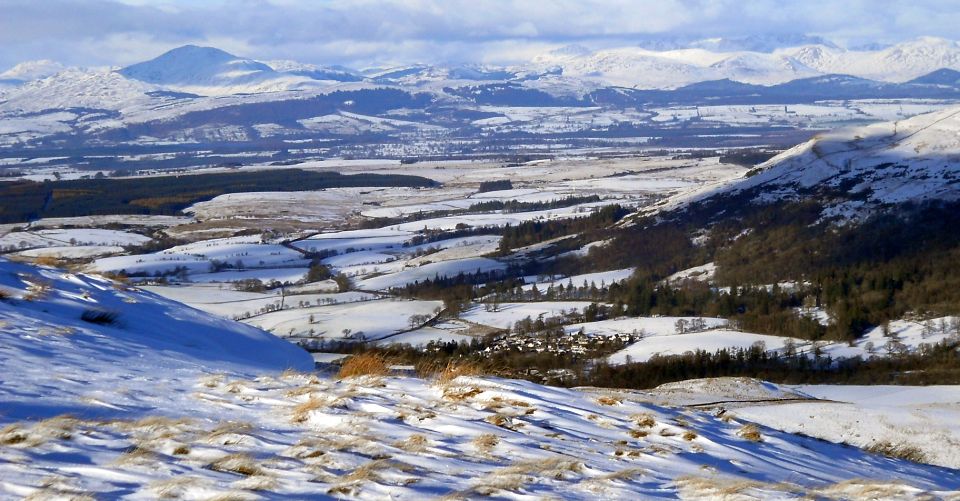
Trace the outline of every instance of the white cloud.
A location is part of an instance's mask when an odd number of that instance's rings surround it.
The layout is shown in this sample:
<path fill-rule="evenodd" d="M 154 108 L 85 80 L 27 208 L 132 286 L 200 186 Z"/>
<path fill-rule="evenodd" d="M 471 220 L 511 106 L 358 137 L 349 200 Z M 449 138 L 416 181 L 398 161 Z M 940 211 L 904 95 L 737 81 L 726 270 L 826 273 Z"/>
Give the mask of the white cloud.
<path fill-rule="evenodd" d="M 459 0 L 232 0 L 0 0 L 0 68 L 28 59 L 48 58 L 79 65 L 120 65 L 143 60 L 184 43 L 210 44 L 248 57 L 296 59 L 323 64 L 369 65 L 402 62 L 469 61 L 496 63 L 521 61 L 544 49 L 575 43 L 596 47 L 632 43 L 649 36 L 735 36 L 776 33 L 812 33 L 853 43 L 872 41 L 890 42 L 922 35 L 953 37 L 960 15 L 954 1 L 916 0 L 908 3 L 892 0 L 807 0 L 800 2 L 777 0 Z"/>

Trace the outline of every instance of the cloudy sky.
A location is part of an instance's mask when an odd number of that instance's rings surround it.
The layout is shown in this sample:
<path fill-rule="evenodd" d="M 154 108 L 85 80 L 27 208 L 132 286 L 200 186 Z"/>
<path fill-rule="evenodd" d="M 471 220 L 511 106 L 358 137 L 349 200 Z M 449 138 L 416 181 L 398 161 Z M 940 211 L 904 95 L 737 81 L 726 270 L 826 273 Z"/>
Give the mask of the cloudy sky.
<path fill-rule="evenodd" d="M 883 1 L 879 0 L 269 0 L 0 0 L 0 70 L 24 60 L 51 59 L 70 65 L 123 65 L 148 59 L 177 46 L 189 43 L 215 46 L 243 56 L 261 59 L 291 59 L 320 64 L 341 64 L 356 67 L 415 62 L 453 62 L 510 63 L 524 61 L 541 52 L 572 43 L 594 48 L 629 45 L 654 37 L 736 37 L 782 33 L 819 35 L 846 45 L 880 42 L 889 43 L 924 35 L 954 38 L 960 15 L 955 0 Z"/>

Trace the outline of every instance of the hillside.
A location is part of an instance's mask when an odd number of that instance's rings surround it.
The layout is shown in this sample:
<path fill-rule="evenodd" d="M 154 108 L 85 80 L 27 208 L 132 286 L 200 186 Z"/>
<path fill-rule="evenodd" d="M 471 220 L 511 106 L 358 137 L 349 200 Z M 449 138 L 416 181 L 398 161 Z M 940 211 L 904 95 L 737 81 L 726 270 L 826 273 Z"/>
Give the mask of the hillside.
<path fill-rule="evenodd" d="M 795 200 L 807 197 L 818 197 L 830 207 L 830 214 L 854 216 L 859 213 L 866 214 L 881 207 L 905 203 L 920 203 L 933 200 L 954 201 L 960 199 L 960 107 L 922 115 L 896 122 L 882 123 L 823 134 L 764 162 L 748 174 L 748 178 L 721 190 L 722 193 L 754 192 L 756 201 Z"/>
<path fill-rule="evenodd" d="M 165 87 L 169 89 L 208 95 L 266 92 L 299 88 L 312 85 L 312 78 L 294 74 L 277 72 L 269 65 L 248 59 L 241 58 L 215 48 L 187 45 L 167 52 L 151 60 L 129 66 L 118 71 L 127 78 Z"/>
<path fill-rule="evenodd" d="M 614 392 L 581 392 L 501 379 L 460 376 L 443 382 L 386 376 L 350 377 L 342 380 L 281 369 L 308 369 L 312 362 L 302 352 L 257 330 L 210 317 L 143 292 L 128 290 L 104 280 L 0 261 L 0 282 L 6 298 L 0 302 L 2 369 L 0 432 L 0 495 L 7 497 L 138 497 L 193 498 L 225 495 L 233 498 L 338 496 L 351 495 L 364 499 L 399 498 L 549 495 L 563 498 L 661 496 L 705 497 L 722 492 L 784 497 L 882 492 L 893 495 L 939 494 L 960 488 L 960 478 L 955 471 L 872 455 L 859 450 L 762 428 L 762 441 L 742 437 L 743 423 L 687 409 L 663 407 L 632 401 Z M 96 308 L 117 313 L 110 321 L 81 321 L 82 312 Z"/>

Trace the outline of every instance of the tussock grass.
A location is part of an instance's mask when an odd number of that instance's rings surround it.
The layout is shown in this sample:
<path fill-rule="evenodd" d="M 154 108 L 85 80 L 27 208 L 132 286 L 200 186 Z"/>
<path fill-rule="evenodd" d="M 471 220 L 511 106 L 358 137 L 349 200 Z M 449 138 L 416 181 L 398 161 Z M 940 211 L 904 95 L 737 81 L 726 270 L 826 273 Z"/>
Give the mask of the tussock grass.
<path fill-rule="evenodd" d="M 558 457 L 556 458 L 542 458 L 518 461 L 506 467 L 494 472 L 494 474 L 517 475 L 528 475 L 543 478 L 548 478 L 556 480 L 565 480 L 573 474 L 582 474 L 584 471 L 584 463 L 577 461 Z"/>
<path fill-rule="evenodd" d="M 883 455 L 887 457 L 922 463 L 927 460 L 926 455 L 922 450 L 914 446 L 903 444 L 896 444 L 886 441 L 878 441 L 864 448 L 867 452 Z"/>
<path fill-rule="evenodd" d="M 76 428 L 82 421 L 68 415 L 62 415 L 42 420 L 32 424 L 20 423 L 13 423 L 0 429 L 0 446 L 10 446 L 24 448 L 36 447 L 52 440 L 71 440 Z"/>
<path fill-rule="evenodd" d="M 484 392 L 484 390 L 475 386 L 448 386 L 443 391 L 443 399 L 456 402 L 467 400 Z"/>
<path fill-rule="evenodd" d="M 151 450 L 139 446 L 135 446 L 128 449 L 121 454 L 114 460 L 114 464 L 121 465 L 143 465 L 155 463 L 159 460 L 159 456 Z"/>
<path fill-rule="evenodd" d="M 309 385 L 321 385 L 321 380 L 316 374 L 307 372 L 302 372 L 289 368 L 283 371 L 280 375 L 280 378 L 284 380 L 300 380 Z"/>
<path fill-rule="evenodd" d="M 69 336 L 73 335 L 77 333 L 77 329 L 67 326 L 62 326 L 54 328 L 43 328 L 37 331 L 37 335 L 42 336 L 50 335 L 61 336 Z"/>
<path fill-rule="evenodd" d="M 408 452 L 417 453 L 421 452 L 429 448 L 430 440 L 425 435 L 419 434 L 413 434 L 406 439 L 395 443 L 395 447 L 399 448 Z"/>
<path fill-rule="evenodd" d="M 75 480 L 65 476 L 57 474 L 45 477 L 40 481 L 39 488 L 34 492 L 23 498 L 24 500 L 35 501 L 61 501 L 65 500 L 74 501 L 95 501 L 95 497 L 74 484 Z"/>
<path fill-rule="evenodd" d="M 486 417 L 485 421 L 496 426 L 507 429 L 514 430 L 514 424 L 512 418 L 508 416 L 499 413 Z"/>
<path fill-rule="evenodd" d="M 483 366 L 475 362 L 463 361 L 451 361 L 444 363 L 422 363 L 417 366 L 416 370 L 419 377 L 424 378 L 434 378 L 436 383 L 441 386 L 446 385 L 455 379 L 461 376 L 476 376 L 487 374 L 488 370 Z"/>
<path fill-rule="evenodd" d="M 64 264 L 61 260 L 53 256 L 47 255 L 43 255 L 33 258 L 32 260 L 34 264 L 41 266 L 56 268 L 63 268 Z"/>
<path fill-rule="evenodd" d="M 307 400 L 294 406 L 291 412 L 291 421 L 295 423 L 304 423 L 309 417 L 310 413 L 316 410 L 327 407 L 327 402 L 312 396 Z"/>
<path fill-rule="evenodd" d="M 618 405 L 622 402 L 621 398 L 609 395 L 605 395 L 596 399 L 597 403 L 608 406 Z"/>
<path fill-rule="evenodd" d="M 206 482 L 196 477 L 190 477 L 181 476 L 172 478 L 155 481 L 149 485 L 149 490 L 159 499 L 179 499 L 187 496 L 193 490 L 206 484 Z"/>
<path fill-rule="evenodd" d="M 239 443 L 249 436 L 254 427 L 248 422 L 234 421 L 225 421 L 220 423 L 206 434 L 202 440 L 206 443 L 224 445 L 234 445 Z"/>
<path fill-rule="evenodd" d="M 6 426 L 0 430 L 0 445 L 8 446 L 13 445 L 22 445 L 26 446 L 31 445 L 39 445 L 37 444 L 29 444 L 28 442 L 31 438 L 29 430 L 22 425 L 17 423 L 14 423 Z"/>
<path fill-rule="evenodd" d="M 279 485 L 279 481 L 275 477 L 262 474 L 254 474 L 231 483 L 231 487 L 251 491 L 268 491 L 276 489 Z"/>
<path fill-rule="evenodd" d="M 209 468 L 212 470 L 227 473 L 232 473 L 245 476 L 263 475 L 263 471 L 258 465 L 254 458 L 247 454 L 237 453 L 225 456 L 209 464 Z"/>
<path fill-rule="evenodd" d="M 34 301 L 43 299 L 48 296 L 52 289 L 52 284 L 48 281 L 40 279 L 33 282 L 31 282 L 27 289 L 27 293 L 22 297 L 26 301 Z"/>
<path fill-rule="evenodd" d="M 747 423 L 740 428 L 737 433 L 738 435 L 746 440 L 754 442 L 759 442 L 763 440 L 762 435 L 758 426 L 752 423 Z"/>
<path fill-rule="evenodd" d="M 635 477 L 644 475 L 646 471 L 640 468 L 629 468 L 596 477 L 592 480 L 606 481 L 629 480 L 635 478 Z"/>
<path fill-rule="evenodd" d="M 343 379 L 364 376 L 386 376 L 389 372 L 389 365 L 385 357 L 376 353 L 363 353 L 351 356 L 344 361 L 337 375 L 337 379 Z"/>
<path fill-rule="evenodd" d="M 77 490 L 65 490 L 49 487 L 44 487 L 23 498 L 24 501 L 97 501 L 94 496 Z"/>
<path fill-rule="evenodd" d="M 638 427 L 643 428 L 650 428 L 656 425 L 656 421 L 653 415 L 648 413 L 641 414 L 637 414 L 630 416 L 630 420 L 634 422 Z"/>
<path fill-rule="evenodd" d="M 763 484 L 753 481 L 717 478 L 717 477 L 710 478 L 693 476 L 683 476 L 676 479 L 675 483 L 679 488 L 682 496 L 701 499 L 717 499 L 738 500 L 757 499 L 757 496 L 747 494 L 747 491 L 767 486 L 771 486 L 775 484 Z"/>
<path fill-rule="evenodd" d="M 692 441 L 699 437 L 698 436 L 695 432 L 691 430 L 687 430 L 682 434 L 682 438 L 687 441 Z"/>
<path fill-rule="evenodd" d="M 488 454 L 500 443 L 500 438 L 498 435 L 490 433 L 486 433 L 480 435 L 473 439 L 472 444 L 481 454 Z"/>
<path fill-rule="evenodd" d="M 643 438 L 647 436 L 648 436 L 649 432 L 645 430 L 629 430 L 628 433 L 630 436 L 636 439 Z"/>
<path fill-rule="evenodd" d="M 284 395 L 289 398 L 293 398 L 305 395 L 311 395 L 311 396 L 319 391 L 319 388 L 314 387 L 310 386 L 299 386 L 286 391 Z"/>
<path fill-rule="evenodd" d="M 219 386 L 224 383 L 225 379 L 225 374 L 212 374 L 204 377 L 200 379 L 200 384 L 208 388 L 215 388 Z"/>

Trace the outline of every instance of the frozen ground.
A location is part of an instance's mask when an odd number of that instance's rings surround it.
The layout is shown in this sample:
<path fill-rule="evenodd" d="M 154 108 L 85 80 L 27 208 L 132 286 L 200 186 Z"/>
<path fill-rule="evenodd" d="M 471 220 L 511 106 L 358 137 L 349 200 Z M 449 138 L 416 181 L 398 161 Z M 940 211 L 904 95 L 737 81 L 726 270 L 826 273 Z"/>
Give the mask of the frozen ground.
<path fill-rule="evenodd" d="M 329 340 L 377 340 L 408 329 L 422 325 L 426 319 L 432 318 L 442 307 L 442 301 L 412 301 L 384 299 L 354 302 L 334 305 L 286 309 L 252 317 L 244 322 L 285 337 L 321 338 Z M 425 319 L 417 322 L 410 320 L 415 316 Z M 296 302 L 297 295 L 288 299 Z"/>
<path fill-rule="evenodd" d="M 411 378 L 367 376 L 343 379 L 282 369 L 308 369 L 313 362 L 305 353 L 257 330 L 216 319 L 137 290 L 121 290 L 106 281 L 0 262 L 0 285 L 14 298 L 1 302 L 0 380 L 0 495 L 7 498 L 282 498 L 295 499 L 351 496 L 362 499 L 421 499 L 430 497 L 575 498 L 712 498 L 716 496 L 766 498 L 844 497 L 905 498 L 952 496 L 960 487 L 957 471 L 869 454 L 860 450 L 761 427 L 761 442 L 742 437 L 742 418 L 721 419 L 708 412 L 643 403 L 622 392 L 551 388 L 525 382 L 464 376 L 443 382 Z M 117 309 L 121 316 L 116 326 L 80 321 L 82 309 L 92 306 Z M 43 296 L 35 295 L 40 280 L 51 283 Z"/>
<path fill-rule="evenodd" d="M 757 343 L 762 343 L 767 350 L 782 350 L 785 344 L 791 338 L 750 333 L 724 329 L 712 329 L 704 331 L 679 334 L 649 336 L 615 353 L 608 358 L 611 364 L 620 364 L 632 362 L 644 362 L 656 355 L 664 356 L 677 355 L 695 351 L 699 349 L 711 353 L 721 349 L 746 349 Z"/>
<path fill-rule="evenodd" d="M 776 429 L 860 447 L 885 445 L 918 451 L 924 462 L 954 468 L 960 467 L 960 386 L 911 387 L 907 386 L 803 385 L 780 385 L 743 378 L 718 378 L 671 383 L 642 393 L 645 400 L 662 405 L 708 405 L 713 408 L 724 407 L 730 415 Z"/>

